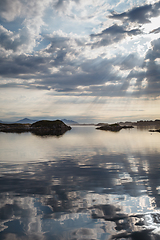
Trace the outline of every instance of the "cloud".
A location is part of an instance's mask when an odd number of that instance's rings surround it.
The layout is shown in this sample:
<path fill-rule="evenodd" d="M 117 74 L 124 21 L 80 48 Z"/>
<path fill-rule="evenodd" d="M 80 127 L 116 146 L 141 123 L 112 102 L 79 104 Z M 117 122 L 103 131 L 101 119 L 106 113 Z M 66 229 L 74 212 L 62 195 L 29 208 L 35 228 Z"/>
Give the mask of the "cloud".
<path fill-rule="evenodd" d="M 156 34 L 160 32 L 160 27 L 155 29 L 154 29 L 149 33 L 153 33 Z"/>
<path fill-rule="evenodd" d="M 67 5 L 71 3 L 71 2 L 75 3 L 79 3 L 81 1 L 79 0 L 57 0 L 54 4 L 53 6 L 57 9 L 61 9 L 62 10 L 63 9 L 64 10 L 66 6 Z"/>
<path fill-rule="evenodd" d="M 28 45 L 29 41 L 29 35 L 27 29 L 22 29 L 18 34 L 14 34 L 13 32 L 6 29 L 1 25 L 0 26 L 0 46 L 6 50 L 13 50 L 15 52 L 21 49 L 19 48 L 23 46 L 21 45 Z"/>
<path fill-rule="evenodd" d="M 22 9 L 22 5 L 21 1 L 17 0 L 12 1 L 8 0 L 1 0 L 0 3 L 0 13 L 2 17 L 3 18 L 7 21 L 12 21 L 16 18 L 20 16 Z"/>
<path fill-rule="evenodd" d="M 5 78 L 12 79 L 10 80 L 1 81 L 0 87 L 21 87 L 26 88 L 54 90 L 58 93 L 62 94 L 75 96 L 79 95 L 86 96 L 123 96 L 127 94 L 127 89 L 129 88 L 133 78 L 137 78 L 132 94 L 133 95 L 137 96 L 141 94 L 143 89 L 141 84 L 146 76 L 146 72 L 143 70 L 138 70 L 142 67 L 143 59 L 138 56 L 139 55 L 134 53 L 123 56 L 119 54 L 109 59 L 106 57 L 97 57 L 92 59 L 82 58 L 81 48 L 86 49 L 86 48 L 82 41 L 81 47 L 77 43 L 76 39 L 72 36 L 54 34 L 52 35 L 45 35 L 44 37 L 50 42 L 46 48 L 33 55 L 22 54 L 20 55 L 12 55 L 0 58 L 0 75 Z M 128 76 L 123 72 L 129 71 Z M 113 28 L 111 32 L 115 33 Z M 147 89 L 145 89 L 145 93 L 147 93 Z"/>
<path fill-rule="evenodd" d="M 119 58 L 120 61 L 118 62 L 121 70 L 125 70 L 129 69 L 127 70 L 131 69 L 131 71 L 134 67 L 138 66 L 136 67 L 141 67 L 143 63 L 143 58 L 139 57 L 137 53 L 133 53 L 129 54 L 127 57 L 126 55 L 123 59 L 120 55 Z"/>
<path fill-rule="evenodd" d="M 160 80 L 160 52 L 159 47 L 160 43 L 160 39 L 158 39 L 151 42 L 151 48 L 146 52 L 146 56 L 143 60 L 142 58 L 136 61 L 136 58 L 135 59 L 136 63 L 137 61 L 137 66 L 134 67 L 129 73 L 126 79 L 126 83 L 128 80 L 128 84 L 129 83 L 128 87 L 132 85 L 132 90 L 132 95 L 135 96 L 140 96 L 157 97 L 159 96 Z M 131 55 L 126 58 L 125 65 L 127 68 L 128 64 L 131 66 L 132 61 L 130 61 L 130 57 L 132 60 L 133 56 Z M 123 65 L 124 62 L 121 63 L 121 68 L 126 69 Z M 132 80 L 134 83 L 133 86 L 132 84 Z M 138 68 L 138 64 L 139 62 L 139 66 Z M 127 88 L 126 91 L 127 93 Z"/>
<path fill-rule="evenodd" d="M 41 27 L 45 24 L 43 20 L 44 15 L 46 8 L 50 6 L 52 0 L 46 0 L 42 1 L 38 0 L 27 0 L 29 1 L 21 0 L 15 0 L 13 1 L 5 0 L 0 2 L 0 12 L 1 22 L 4 28 L 1 27 L 1 31 L 0 40 L 1 46 L 5 48 L 6 50 L 10 49 L 14 51 L 19 51 L 20 55 L 23 52 L 27 53 L 32 52 L 34 47 L 37 46 L 41 39 Z M 10 25 L 14 26 L 14 32 L 12 32 L 7 29 Z M 7 26 L 6 30 L 4 26 Z"/>
<path fill-rule="evenodd" d="M 0 59 L 0 74 L 4 77 L 12 78 L 12 81 L 6 81 L 1 83 L 1 87 L 22 87 L 42 89 L 51 89 L 63 94 L 69 95 L 106 96 L 121 96 L 126 93 L 131 76 L 125 79 L 123 71 L 130 71 L 132 68 L 141 66 L 143 61 L 137 54 L 132 54 L 124 56 L 119 55 L 119 54 L 110 59 L 99 57 L 91 59 L 82 59 L 81 54 L 81 48 L 79 51 L 78 48 L 77 41 L 72 37 L 66 37 L 55 35 L 47 35 L 46 38 L 50 43 L 47 48 L 42 51 L 38 51 L 36 55 L 28 55 L 22 54 L 18 56 L 12 56 Z"/>
<path fill-rule="evenodd" d="M 34 74 L 35 79 L 39 77 L 43 79 L 44 75 L 49 74 L 52 78 L 51 68 L 56 67 L 59 72 L 59 67 L 63 66 L 62 73 L 67 65 L 68 67 L 67 71 L 74 65 L 74 61 L 71 62 L 70 57 L 73 54 L 73 59 L 76 51 L 70 44 L 69 38 L 55 36 L 55 37 L 50 38 L 47 36 L 46 40 L 50 40 L 51 43 L 48 46 L 48 47 L 40 51 L 35 54 L 11 54 L 8 56 L 7 54 L 0 58 L 1 65 L 0 68 L 0 72 L 1 76 L 23 79 L 30 79 L 31 75 L 29 74 Z M 0 32 L 0 43 L 6 50 L 10 49 L 15 50 L 20 46 L 20 41 L 15 42 L 13 39 L 14 35 L 11 31 L 7 31 L 6 29 L 2 28 L 3 31 Z M 70 55 L 66 57 L 66 53 L 70 53 Z M 21 44 L 23 44 L 23 40 L 22 42 Z"/>
<path fill-rule="evenodd" d="M 79 59 L 70 59 L 70 57 L 66 56 L 66 50 L 60 49 L 56 51 L 55 56 L 50 55 L 50 53 L 48 57 L 42 55 L 36 56 L 27 56 L 23 54 L 9 58 L 3 59 L 5 58 L 0 58 L 0 72 L 1 76 L 13 79 L 10 81 L 1 81 L 1 87 L 19 87 L 38 88 L 49 89 L 53 89 L 59 92 L 75 94 L 79 93 L 80 95 L 84 91 L 90 95 L 90 87 L 89 91 L 86 91 L 85 87 L 89 87 L 95 85 L 101 85 L 107 82 L 111 82 L 120 81 L 121 77 L 115 69 L 114 71 L 112 65 L 114 60 L 103 59 L 99 57 L 95 59 L 87 60 L 83 62 L 79 61 Z M 52 68 L 56 70 L 51 73 Z"/>
<path fill-rule="evenodd" d="M 115 19 L 120 20 L 124 22 L 128 21 L 131 22 L 135 22 L 141 24 L 142 24 L 150 23 L 150 19 L 153 17 L 156 17 L 160 15 L 160 1 L 156 2 L 158 3 L 150 4 L 146 4 L 142 6 L 135 7 L 130 10 L 127 11 L 119 14 L 115 12 L 112 12 L 112 15 L 108 17 L 112 18 L 110 19 Z"/>
<path fill-rule="evenodd" d="M 45 1 L 37 0 L 27 0 L 29 1 L 21 0 L 16 0 L 12 1 L 8 0 L 1 0 L 0 3 L 0 13 L 2 18 L 9 22 L 14 21 L 15 19 L 19 17 L 23 18 L 36 17 L 41 15 L 45 9 L 52 1 L 53 0 L 43 0 Z"/>
<path fill-rule="evenodd" d="M 128 36 L 135 36 L 143 33 L 142 32 L 140 29 L 134 29 L 128 30 L 123 26 L 122 25 L 120 26 L 116 24 L 115 24 L 107 28 L 100 33 L 96 34 L 91 34 L 91 37 L 92 39 L 97 38 L 95 39 L 99 38 L 101 40 L 96 41 L 93 43 L 93 47 L 97 47 L 106 46 L 111 44 L 116 43 L 120 41 Z"/>
<path fill-rule="evenodd" d="M 115 35 L 127 33 L 129 35 L 135 35 L 140 33 L 142 32 L 138 29 L 131 30 L 129 31 L 124 28 L 124 26 L 120 26 L 116 24 L 112 25 L 111 27 L 107 28 L 100 33 L 98 34 L 92 34 L 91 37 L 94 37 L 106 35 L 106 34 Z"/>
<path fill-rule="evenodd" d="M 151 42 L 151 46 L 146 55 L 145 60 L 153 60 L 151 61 L 155 60 L 155 59 L 160 57 L 160 48 L 159 50 L 160 42 L 160 38 L 157 39 Z"/>
<path fill-rule="evenodd" d="M 147 87 L 148 93 L 159 95 L 158 90 L 160 87 L 160 61 L 159 63 L 160 55 L 160 51 L 159 47 L 160 43 L 160 37 L 159 39 L 152 41 L 151 46 L 152 44 L 152 48 L 147 51 L 149 52 L 147 52 L 144 64 L 144 66 L 146 69 L 146 75 L 148 82 L 148 89 Z M 156 61 L 157 60 L 159 61 Z"/>

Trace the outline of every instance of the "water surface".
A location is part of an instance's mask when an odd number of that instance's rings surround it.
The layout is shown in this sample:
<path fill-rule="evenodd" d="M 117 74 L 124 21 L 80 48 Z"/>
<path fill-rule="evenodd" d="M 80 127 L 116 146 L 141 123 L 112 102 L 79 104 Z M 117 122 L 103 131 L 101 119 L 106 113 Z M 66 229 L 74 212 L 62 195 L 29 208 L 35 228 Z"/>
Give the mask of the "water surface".
<path fill-rule="evenodd" d="M 112 132 L 97 130 L 92 126 L 87 127 L 73 126 L 72 130 L 59 137 L 54 136 L 42 137 L 27 133 L 16 134 L 12 133 L 0 133 L 0 239 L 28 240 L 37 239 L 49 240 L 60 239 L 71 239 L 75 240 L 94 239 L 138 239 L 155 240 L 160 239 L 159 217 L 160 199 L 160 133 L 149 133 L 148 130 L 124 129 L 117 133 Z"/>

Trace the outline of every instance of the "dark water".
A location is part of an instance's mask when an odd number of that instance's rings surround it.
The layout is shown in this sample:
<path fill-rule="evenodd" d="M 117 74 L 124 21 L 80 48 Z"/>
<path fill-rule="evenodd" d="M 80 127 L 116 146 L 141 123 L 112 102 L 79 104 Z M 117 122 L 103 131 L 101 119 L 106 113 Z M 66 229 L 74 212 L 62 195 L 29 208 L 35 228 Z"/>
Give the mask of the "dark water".
<path fill-rule="evenodd" d="M 42 137 L 36 136 L 30 133 L 16 134 L 10 133 L 0 133 L 0 239 L 27 240 L 62 240 L 69 239 L 73 240 L 118 239 L 156 240 L 160 238 L 160 133 L 151 133 L 146 130 L 142 131 L 135 129 L 127 130 L 122 130 L 118 133 L 108 132 L 97 130 L 93 127 L 73 127 L 73 129 L 60 137 Z"/>

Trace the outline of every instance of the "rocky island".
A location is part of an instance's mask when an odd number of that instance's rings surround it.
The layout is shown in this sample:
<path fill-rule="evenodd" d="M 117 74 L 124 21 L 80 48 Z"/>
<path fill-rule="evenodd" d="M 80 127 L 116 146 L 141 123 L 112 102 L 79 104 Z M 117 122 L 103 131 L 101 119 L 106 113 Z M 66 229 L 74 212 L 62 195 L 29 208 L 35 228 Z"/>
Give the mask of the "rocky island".
<path fill-rule="evenodd" d="M 157 130 L 149 130 L 149 132 L 159 132 L 160 134 L 160 129 L 155 129 Z"/>
<path fill-rule="evenodd" d="M 122 129 L 131 128 L 135 128 L 132 126 L 121 126 L 120 124 L 116 123 L 112 124 L 106 124 L 99 126 L 101 127 L 99 127 L 95 129 L 109 131 L 117 132 L 121 130 Z"/>
<path fill-rule="evenodd" d="M 40 120 L 42 121 L 38 121 L 32 124 L 24 124 L 18 123 L 8 124 L 0 123 L 0 132 L 17 133 L 30 132 L 34 134 L 43 136 L 44 135 L 54 135 L 58 136 L 64 134 L 66 131 L 71 130 L 71 127 L 66 125 L 63 121 L 59 120 L 52 121 L 46 120 Z"/>

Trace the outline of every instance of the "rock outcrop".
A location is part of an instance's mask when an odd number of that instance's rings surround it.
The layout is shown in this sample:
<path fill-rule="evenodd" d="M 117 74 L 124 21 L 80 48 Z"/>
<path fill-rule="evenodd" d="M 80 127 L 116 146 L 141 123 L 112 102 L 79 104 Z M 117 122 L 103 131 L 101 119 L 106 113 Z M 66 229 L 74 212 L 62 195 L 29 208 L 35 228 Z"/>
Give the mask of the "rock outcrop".
<path fill-rule="evenodd" d="M 34 123 L 30 126 L 31 130 L 31 132 L 37 135 L 56 135 L 58 136 L 64 134 L 66 131 L 71 130 L 71 127 L 65 124 L 63 121 L 59 120 L 52 121 L 46 120 L 41 120 L 43 121 L 39 121 Z"/>
<path fill-rule="evenodd" d="M 133 126 L 120 126 L 120 125 L 116 123 L 114 124 L 107 124 L 103 125 L 100 127 L 99 127 L 95 129 L 101 130 L 110 131 L 117 132 L 121 130 L 122 129 L 133 128 Z"/>
<path fill-rule="evenodd" d="M 160 129 L 155 129 L 157 130 L 149 130 L 149 132 L 159 132 L 160 134 Z"/>
<path fill-rule="evenodd" d="M 19 133 L 26 132 L 30 131 L 30 124 L 12 123 L 14 124 L 0 123 L 0 132 L 16 133 Z"/>

